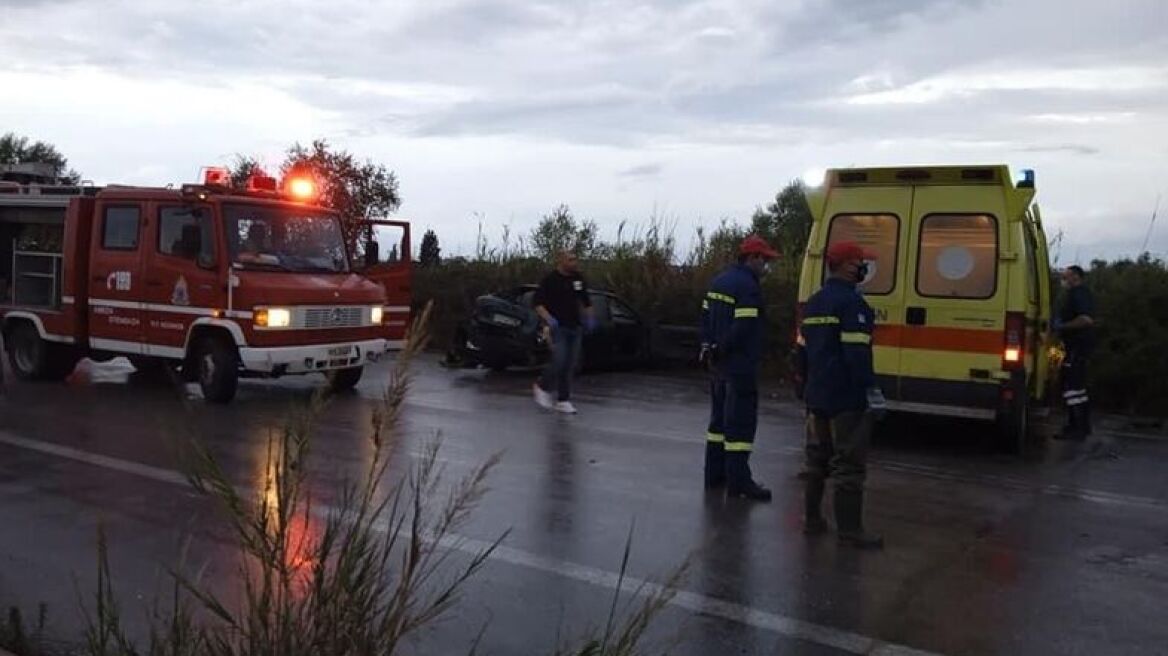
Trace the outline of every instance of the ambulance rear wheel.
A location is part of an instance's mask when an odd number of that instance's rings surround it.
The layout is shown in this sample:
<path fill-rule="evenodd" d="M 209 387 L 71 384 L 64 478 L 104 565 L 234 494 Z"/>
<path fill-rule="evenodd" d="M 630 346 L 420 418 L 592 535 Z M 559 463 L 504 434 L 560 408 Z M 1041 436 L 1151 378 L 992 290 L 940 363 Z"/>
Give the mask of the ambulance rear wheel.
<path fill-rule="evenodd" d="M 327 375 L 330 390 L 335 393 L 347 391 L 353 389 L 358 383 L 362 377 L 364 367 L 354 367 L 331 371 Z"/>
<path fill-rule="evenodd" d="M 234 346 L 222 338 L 211 336 L 200 341 L 195 353 L 195 362 L 198 381 L 205 399 L 212 403 L 228 403 L 234 399 L 237 390 L 239 374 L 239 363 L 238 354 Z"/>
<path fill-rule="evenodd" d="M 5 334 L 5 343 L 8 353 L 10 367 L 18 378 L 29 381 L 62 380 L 71 372 L 76 364 L 76 357 L 71 348 L 49 343 L 42 339 L 34 325 L 28 322 L 19 321 Z"/>

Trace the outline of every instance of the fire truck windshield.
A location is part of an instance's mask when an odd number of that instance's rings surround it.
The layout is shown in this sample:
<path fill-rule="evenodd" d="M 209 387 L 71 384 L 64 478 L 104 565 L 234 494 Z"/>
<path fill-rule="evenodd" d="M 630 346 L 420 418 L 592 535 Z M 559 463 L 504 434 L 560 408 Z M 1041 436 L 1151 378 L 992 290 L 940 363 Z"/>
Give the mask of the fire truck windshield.
<path fill-rule="evenodd" d="M 333 215 L 285 207 L 245 204 L 224 204 L 223 212 L 228 244 L 233 262 L 246 269 L 262 269 L 295 272 L 339 273 L 350 271 L 339 218 Z"/>

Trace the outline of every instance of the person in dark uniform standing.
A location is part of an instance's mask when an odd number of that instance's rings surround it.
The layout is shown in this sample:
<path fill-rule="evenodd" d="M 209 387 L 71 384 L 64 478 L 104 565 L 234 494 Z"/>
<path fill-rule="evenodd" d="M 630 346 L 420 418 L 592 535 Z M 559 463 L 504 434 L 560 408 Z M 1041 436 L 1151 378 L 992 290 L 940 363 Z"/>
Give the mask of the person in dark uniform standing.
<path fill-rule="evenodd" d="M 886 402 L 874 375 L 872 349 L 874 313 L 856 286 L 867 277 L 867 261 L 876 257 L 855 243 L 840 242 L 830 246 L 825 254 L 829 275 L 822 288 L 806 302 L 800 329 L 805 352 L 799 363 L 807 369 L 802 376 L 807 414 L 806 422 L 805 533 L 811 535 L 825 533 L 828 527 L 820 511 L 828 476 L 834 481 L 833 502 L 838 538 L 841 543 L 862 548 L 883 548 L 883 537 L 866 532 L 863 527 L 863 501 L 867 457 L 874 420 L 885 412 Z"/>
<path fill-rule="evenodd" d="M 725 487 L 728 495 L 758 501 L 771 501 L 772 492 L 754 481 L 749 465 L 757 424 L 758 400 L 758 371 L 764 350 L 765 320 L 760 280 L 770 262 L 778 257 L 778 253 L 761 237 L 752 234 L 740 244 L 738 261 L 714 278 L 702 306 L 702 358 L 711 374 L 711 412 L 707 432 L 705 466 L 705 484 L 708 489 Z"/>
<path fill-rule="evenodd" d="M 579 270 L 578 256 L 574 253 L 566 250 L 557 254 L 557 268 L 545 276 L 534 296 L 533 303 L 535 310 L 544 324 L 544 335 L 552 351 L 550 359 L 540 379 L 533 386 L 534 400 L 542 407 L 566 414 L 576 414 L 577 410 L 571 402 L 571 383 L 576 362 L 579 357 L 584 329 L 594 331 L 596 323 L 585 281 Z M 557 394 L 553 402 L 552 389 Z"/>
<path fill-rule="evenodd" d="M 1058 437 L 1064 440 L 1083 441 L 1092 433 L 1090 403 L 1086 382 L 1089 359 L 1094 347 L 1094 318 L 1095 312 L 1093 295 L 1085 284 L 1085 272 L 1080 266 L 1069 266 L 1062 272 L 1062 282 L 1065 292 L 1059 312 L 1054 322 L 1054 328 L 1061 338 L 1065 349 L 1065 356 L 1061 370 L 1061 384 L 1066 412 L 1066 426 Z"/>

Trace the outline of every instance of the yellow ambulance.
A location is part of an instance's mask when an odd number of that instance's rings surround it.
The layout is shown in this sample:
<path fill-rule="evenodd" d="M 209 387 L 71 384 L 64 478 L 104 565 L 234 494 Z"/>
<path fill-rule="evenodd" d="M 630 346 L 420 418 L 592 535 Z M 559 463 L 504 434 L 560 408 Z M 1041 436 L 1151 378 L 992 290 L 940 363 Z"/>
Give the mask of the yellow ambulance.
<path fill-rule="evenodd" d="M 823 184 L 805 192 L 814 219 L 801 272 L 799 307 L 820 287 L 826 275 L 824 252 L 835 241 L 857 241 L 877 256 L 860 288 L 878 317 L 874 337 L 875 369 L 891 410 L 995 421 L 999 438 L 1011 449 L 1024 451 L 1031 412 L 1046 402 L 1049 371 L 1048 349 L 1051 343 L 1051 290 L 1047 243 L 1035 197 L 1034 172 L 1026 170 L 1016 182 L 1005 165 L 834 169 L 827 171 Z"/>

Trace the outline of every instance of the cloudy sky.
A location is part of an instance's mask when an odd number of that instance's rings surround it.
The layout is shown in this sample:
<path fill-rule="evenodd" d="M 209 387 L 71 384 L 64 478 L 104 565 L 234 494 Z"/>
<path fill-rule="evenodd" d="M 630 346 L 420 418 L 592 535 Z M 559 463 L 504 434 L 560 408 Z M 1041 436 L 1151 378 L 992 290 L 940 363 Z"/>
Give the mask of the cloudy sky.
<path fill-rule="evenodd" d="M 828 166 L 941 163 L 1009 163 L 1013 169 L 1035 168 L 1048 231 L 1066 230 L 1062 262 L 1137 253 L 1158 195 L 1165 194 L 1160 213 L 1168 219 L 1168 2 L 1161 0 L 560 0 L 296 1 L 0 0 L 0 128 L 56 143 L 85 176 L 96 181 L 159 184 L 194 180 L 201 165 L 228 162 L 235 153 L 253 154 L 275 165 L 287 144 L 320 137 L 393 168 L 402 182 L 403 216 L 437 230 L 446 251 L 469 250 L 480 219 L 494 238 L 506 224 L 521 233 L 561 201 L 613 234 L 621 219 L 670 218 L 683 235 L 725 219 L 744 219 L 791 178 Z M 1168 256 L 1168 224 L 1154 231 L 1148 249 Z"/>

